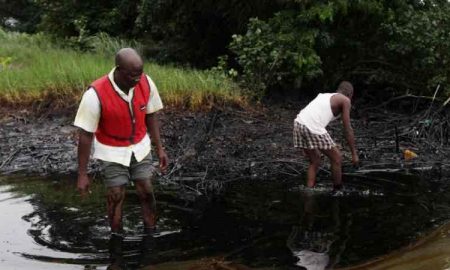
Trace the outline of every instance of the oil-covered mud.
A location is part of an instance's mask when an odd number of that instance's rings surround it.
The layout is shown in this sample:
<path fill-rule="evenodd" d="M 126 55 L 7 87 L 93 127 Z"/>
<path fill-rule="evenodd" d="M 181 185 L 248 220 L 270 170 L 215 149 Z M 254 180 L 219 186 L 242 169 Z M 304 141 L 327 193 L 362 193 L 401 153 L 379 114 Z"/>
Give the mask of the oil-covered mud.
<path fill-rule="evenodd" d="M 0 189 L 0 209 L 3 219 L 0 223 L 0 265 L 6 269 L 107 269 L 219 269 L 317 269 L 351 267 L 358 269 L 447 269 L 450 240 L 446 227 L 436 228 L 449 220 L 450 201 L 448 181 L 450 173 L 448 131 L 432 125 L 439 122 L 432 111 L 398 114 L 373 112 L 366 118 L 352 119 L 361 164 L 359 168 L 351 168 L 341 125 L 338 121 L 331 123 L 329 130 L 344 155 L 344 180 L 346 187 L 343 193 L 331 194 L 329 165 L 325 158 L 319 172 L 318 188 L 310 190 L 303 186 L 307 162 L 301 152 L 292 147 L 292 122 L 301 106 L 289 104 L 283 107 L 261 108 L 257 111 L 245 111 L 229 108 L 215 108 L 207 112 L 167 111 L 160 115 L 163 141 L 171 161 L 168 174 L 156 176 L 156 192 L 159 211 L 159 233 L 144 238 L 138 202 L 131 186 L 128 191 L 125 209 L 125 239 L 111 238 L 106 220 L 104 191 L 95 161 L 90 162 L 90 174 L 94 180 L 93 193 L 84 201 L 75 193 L 76 149 L 76 129 L 70 125 L 74 118 L 60 115 L 35 115 L 31 112 L 15 113 L 0 116 L 0 173 L 3 177 Z M 412 160 L 404 160 L 403 150 L 414 151 L 418 156 Z M 46 178 L 26 176 L 40 175 Z"/>
<path fill-rule="evenodd" d="M 215 108 L 207 112 L 165 111 L 159 115 L 162 129 L 161 136 L 171 162 L 169 172 L 164 179 L 181 182 L 216 180 L 220 182 L 251 178 L 260 179 L 282 178 L 303 175 L 307 163 L 301 152 L 293 147 L 292 137 L 293 121 L 302 105 L 296 104 L 288 104 L 282 107 L 276 106 L 247 111 L 230 108 Z M 72 125 L 73 117 L 57 115 L 35 115 L 31 112 L 18 112 L 0 116 L 0 173 L 5 174 L 23 173 L 42 174 L 61 174 L 75 172 L 77 168 L 76 150 L 77 140 L 77 130 Z M 419 112 L 414 114 L 372 113 L 369 118 L 358 118 L 352 119 L 358 151 L 363 169 L 371 168 L 386 169 L 401 169 L 405 166 L 402 151 L 407 149 L 419 154 L 412 163 L 413 167 L 429 168 L 450 175 L 450 166 L 448 159 L 450 147 L 445 141 L 449 134 L 443 133 L 443 139 L 432 137 L 434 128 L 421 123 L 424 114 Z M 343 135 L 341 121 L 333 121 L 328 129 L 344 155 L 344 165 L 350 163 L 350 155 Z M 94 160 L 90 164 L 90 169 L 93 174 L 99 170 Z M 324 162 L 321 172 L 327 174 L 327 162 Z"/>
<path fill-rule="evenodd" d="M 27 177 L 2 178 L 0 189 L 0 207 L 2 214 L 0 241 L 2 246 L 0 256 L 2 268 L 9 269 L 105 269 L 109 266 L 114 269 L 320 269 L 345 267 L 360 264 L 414 243 L 448 220 L 450 197 L 445 179 L 423 179 L 429 176 L 405 170 L 395 173 L 356 173 L 351 177 L 345 177 L 346 186 L 343 192 L 333 193 L 328 180 L 320 179 L 317 187 L 313 189 L 305 188 L 301 178 L 261 180 L 242 180 L 224 184 L 219 192 L 207 194 L 181 194 L 179 187 L 169 182 L 155 182 L 159 213 L 158 232 L 150 236 L 143 235 L 138 202 L 132 186 L 128 188 L 124 212 L 125 236 L 123 240 L 110 237 L 108 226 L 105 215 L 104 188 L 97 180 L 93 186 L 93 193 L 83 201 L 74 191 L 73 176 Z M 405 260 L 405 268 L 397 262 L 395 269 L 436 269 L 425 265 L 420 268 L 410 268 Z M 420 247 L 415 250 L 416 257 L 431 259 L 426 248 L 421 254 Z M 450 238 L 441 232 L 439 237 L 440 245 L 450 245 Z M 443 260 L 442 256 L 436 256 L 436 260 Z"/>

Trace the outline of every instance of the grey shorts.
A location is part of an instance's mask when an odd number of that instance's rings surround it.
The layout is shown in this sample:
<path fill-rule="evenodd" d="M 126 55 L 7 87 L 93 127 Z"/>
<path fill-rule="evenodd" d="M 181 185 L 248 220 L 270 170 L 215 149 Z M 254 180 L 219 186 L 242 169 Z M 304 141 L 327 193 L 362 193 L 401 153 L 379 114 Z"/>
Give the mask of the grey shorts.
<path fill-rule="evenodd" d="M 121 186 L 126 184 L 130 181 L 150 180 L 154 173 L 154 168 L 152 164 L 152 157 L 150 153 L 141 161 L 137 162 L 133 154 L 129 168 L 121 164 L 100 160 L 101 172 L 103 176 L 105 185 L 109 187 Z"/>

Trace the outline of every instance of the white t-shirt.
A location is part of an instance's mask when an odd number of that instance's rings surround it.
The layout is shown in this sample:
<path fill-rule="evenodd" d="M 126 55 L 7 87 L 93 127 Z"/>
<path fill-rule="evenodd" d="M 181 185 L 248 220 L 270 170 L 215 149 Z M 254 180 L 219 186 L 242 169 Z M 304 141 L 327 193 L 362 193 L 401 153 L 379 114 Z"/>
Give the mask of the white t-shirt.
<path fill-rule="evenodd" d="M 327 133 L 326 127 L 329 123 L 331 121 L 337 118 L 333 114 L 330 101 L 332 96 L 338 93 L 320 93 L 317 97 L 308 104 L 305 108 L 300 111 L 295 120 L 297 122 L 301 124 L 306 126 L 312 133 L 321 135 Z"/>
<path fill-rule="evenodd" d="M 151 142 L 147 133 L 142 140 L 138 143 L 123 147 L 111 146 L 100 143 L 97 139 L 94 139 L 94 149 L 93 158 L 100 159 L 106 161 L 118 163 L 126 166 L 130 165 L 132 154 L 134 153 L 135 157 L 138 162 L 142 160 L 150 153 L 151 147 Z M 99 99 L 93 88 L 89 88 L 83 95 L 75 118 L 74 125 L 90 133 L 94 133 L 97 129 L 101 114 L 101 108 Z M 146 107 L 146 113 L 149 114 L 153 113 L 162 109 L 163 105 L 156 86 L 149 76 L 147 78 L 151 89 L 149 100 Z M 131 102 L 134 92 L 134 88 L 131 88 L 127 95 L 120 89 L 114 81 L 113 76 L 115 68 L 114 67 L 108 75 L 114 89 L 120 96 L 124 100 L 129 103 L 131 112 Z"/>

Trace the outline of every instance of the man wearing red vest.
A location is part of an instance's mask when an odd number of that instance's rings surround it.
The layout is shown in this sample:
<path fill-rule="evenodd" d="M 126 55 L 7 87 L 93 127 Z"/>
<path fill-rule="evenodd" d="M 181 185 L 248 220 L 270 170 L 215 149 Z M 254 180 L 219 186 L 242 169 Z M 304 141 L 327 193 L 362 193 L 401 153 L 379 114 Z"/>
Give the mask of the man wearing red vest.
<path fill-rule="evenodd" d="M 78 178 L 77 187 L 81 194 L 85 195 L 89 190 L 90 181 L 87 175 L 87 170 L 91 149 L 92 142 L 94 142 L 94 150 L 93 157 L 100 160 L 102 173 L 107 187 L 107 211 L 112 233 L 116 234 L 122 232 L 122 207 L 125 196 L 125 186 L 130 180 L 135 183 L 136 189 L 142 208 L 145 232 L 150 233 L 154 231 L 156 223 L 156 203 L 151 182 L 152 172 L 151 141 L 155 147 L 159 161 L 159 168 L 163 173 L 168 167 L 168 158 L 160 140 L 159 125 L 156 112 L 163 108 L 157 89 L 151 78 L 143 73 L 143 61 L 136 51 L 130 48 L 123 48 L 117 53 L 115 61 L 117 66 L 108 74 L 94 81 L 82 97 L 74 123 L 79 129 L 78 158 Z M 148 135 L 147 130 L 150 134 L 151 142 Z"/>

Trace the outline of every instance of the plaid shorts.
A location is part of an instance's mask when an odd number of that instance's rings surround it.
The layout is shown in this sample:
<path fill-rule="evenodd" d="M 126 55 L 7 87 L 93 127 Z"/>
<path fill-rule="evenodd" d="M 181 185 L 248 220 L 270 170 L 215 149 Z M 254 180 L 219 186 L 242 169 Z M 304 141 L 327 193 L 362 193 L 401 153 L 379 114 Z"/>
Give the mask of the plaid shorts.
<path fill-rule="evenodd" d="M 294 125 L 293 136 L 294 147 L 298 148 L 315 149 L 330 149 L 336 146 L 329 133 L 321 134 L 315 134 L 310 131 L 306 126 L 294 121 Z"/>

